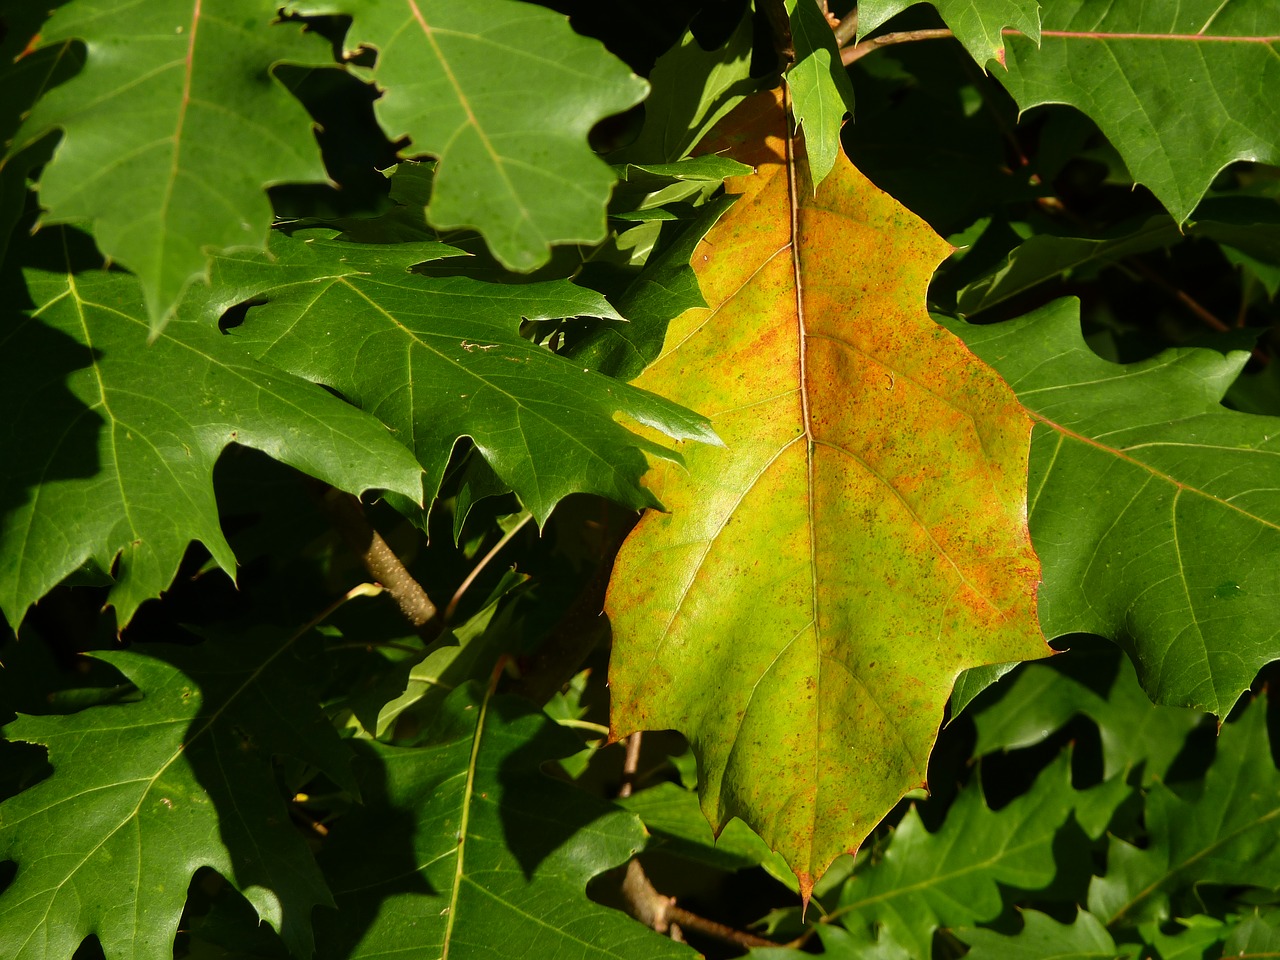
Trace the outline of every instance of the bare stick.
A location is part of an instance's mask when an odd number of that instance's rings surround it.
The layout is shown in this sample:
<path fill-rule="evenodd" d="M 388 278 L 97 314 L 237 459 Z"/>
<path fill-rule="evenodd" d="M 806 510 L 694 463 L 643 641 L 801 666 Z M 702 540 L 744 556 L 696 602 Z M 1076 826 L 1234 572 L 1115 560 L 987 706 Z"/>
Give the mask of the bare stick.
<path fill-rule="evenodd" d="M 858 23 L 858 12 L 856 7 L 843 18 L 834 29 L 837 46 L 843 48 L 856 36 Z"/>
<path fill-rule="evenodd" d="M 489 563 L 515 536 L 532 519 L 532 514 L 527 514 L 497 542 L 473 568 L 466 578 L 457 589 L 446 607 L 444 614 L 445 623 L 450 622 L 462 597 L 482 571 Z"/>
<path fill-rule="evenodd" d="M 891 33 L 864 40 L 852 47 L 845 47 L 841 53 L 842 63 L 847 66 L 869 53 L 884 46 L 901 43 L 954 37 L 953 31 L 945 28 L 937 28 Z"/>
<path fill-rule="evenodd" d="M 372 577 L 381 584 L 394 599 L 410 623 L 420 632 L 424 632 L 437 617 L 437 608 L 385 541 L 369 524 L 359 500 L 351 495 L 331 488 L 324 496 L 324 501 L 345 541 L 359 557 Z"/>
<path fill-rule="evenodd" d="M 618 792 L 619 798 L 625 798 L 631 796 L 634 789 L 640 754 L 642 733 L 638 731 L 628 737 L 626 743 L 626 754 L 624 762 L 621 785 Z"/>
<path fill-rule="evenodd" d="M 663 895 L 654 888 L 637 859 L 631 859 L 621 887 L 631 915 L 656 931 L 680 939 L 680 926 L 744 948 L 779 946 L 777 943 L 699 916 L 676 905 L 675 898 Z M 624 798 L 632 795 L 639 764 L 642 735 L 638 730 L 627 738 L 622 780 L 617 796 Z"/>

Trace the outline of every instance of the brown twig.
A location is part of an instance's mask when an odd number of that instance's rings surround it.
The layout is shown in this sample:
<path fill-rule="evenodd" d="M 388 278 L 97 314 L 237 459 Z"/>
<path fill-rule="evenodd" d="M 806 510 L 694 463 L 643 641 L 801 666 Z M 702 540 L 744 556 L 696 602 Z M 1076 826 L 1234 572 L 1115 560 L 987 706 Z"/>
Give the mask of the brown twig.
<path fill-rule="evenodd" d="M 642 733 L 638 731 L 631 734 L 626 741 L 626 753 L 623 767 L 621 784 L 618 791 L 618 797 L 623 798 L 631 796 L 634 790 L 640 755 Z"/>
<path fill-rule="evenodd" d="M 851 47 L 845 47 L 841 53 L 842 63 L 847 66 L 869 53 L 882 47 L 900 43 L 954 37 L 953 31 L 945 28 L 936 28 L 897 32 L 866 39 Z"/>
<path fill-rule="evenodd" d="M 430 633 L 438 614 L 436 606 L 384 540 L 369 524 L 359 500 L 354 496 L 332 488 L 324 495 L 324 502 L 341 534 L 351 549 L 359 556 L 369 573 L 393 598 L 411 624 L 422 634 Z"/>
<path fill-rule="evenodd" d="M 707 936 L 748 949 L 755 947 L 777 947 L 777 943 L 702 917 L 676 905 L 675 898 L 661 894 L 651 883 L 638 860 L 633 858 L 628 864 L 622 885 L 622 892 L 632 915 L 655 931 L 683 942 L 681 927 L 697 931 Z M 642 733 L 637 731 L 627 738 L 621 785 L 617 795 L 622 798 L 631 796 L 635 785 L 641 751 Z"/>
<path fill-rule="evenodd" d="M 843 49 L 857 34 L 858 18 L 858 12 L 856 7 L 839 22 L 834 29 L 837 45 Z"/>
<path fill-rule="evenodd" d="M 447 623 L 451 621 L 458 605 L 465 593 L 479 575 L 496 555 L 506 546 L 525 525 L 533 519 L 531 513 L 527 515 L 511 528 L 485 555 L 473 568 L 455 592 L 445 609 L 443 620 Z"/>

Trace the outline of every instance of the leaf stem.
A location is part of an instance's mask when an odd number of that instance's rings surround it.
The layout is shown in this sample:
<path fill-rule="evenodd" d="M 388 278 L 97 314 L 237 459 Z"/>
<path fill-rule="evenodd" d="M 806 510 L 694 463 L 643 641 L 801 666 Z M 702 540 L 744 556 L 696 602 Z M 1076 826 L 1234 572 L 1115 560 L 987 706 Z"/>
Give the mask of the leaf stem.
<path fill-rule="evenodd" d="M 428 634 L 438 615 L 438 610 L 425 591 L 383 539 L 369 524 L 358 498 L 331 487 L 324 496 L 324 502 L 346 543 L 359 557 L 372 577 L 382 585 L 393 598 L 411 624 L 422 634 Z"/>
<path fill-rule="evenodd" d="M 490 562 L 515 536 L 532 518 L 532 514 L 526 512 L 525 516 L 508 531 L 485 555 L 473 568 L 452 596 L 444 612 L 444 621 L 447 623 L 451 621 L 463 596 L 479 575 Z"/>
<path fill-rule="evenodd" d="M 951 38 L 955 36 L 949 28 L 935 28 L 891 33 L 866 39 L 851 47 L 845 47 L 841 53 L 842 63 L 847 67 L 868 53 L 885 46 L 901 43 L 935 39 Z"/>
<path fill-rule="evenodd" d="M 839 22 L 834 29 L 836 41 L 839 47 L 843 48 L 857 35 L 858 17 L 858 11 L 856 7 Z"/>

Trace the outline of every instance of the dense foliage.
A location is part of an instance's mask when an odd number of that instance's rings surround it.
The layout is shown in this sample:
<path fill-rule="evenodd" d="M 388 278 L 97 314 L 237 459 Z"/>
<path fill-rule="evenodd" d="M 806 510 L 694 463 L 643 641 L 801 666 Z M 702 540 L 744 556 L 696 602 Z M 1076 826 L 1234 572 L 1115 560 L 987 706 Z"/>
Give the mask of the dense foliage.
<path fill-rule="evenodd" d="M 0 683 L 0 958 L 674 958 L 1065 958 L 1280 956 L 1280 780 L 1266 679 L 1280 655 L 1280 340 L 1280 11 L 1261 0 L 957 0 L 577 2 L 355 0 L 324 7 L 254 0 L 0 0 Z"/>

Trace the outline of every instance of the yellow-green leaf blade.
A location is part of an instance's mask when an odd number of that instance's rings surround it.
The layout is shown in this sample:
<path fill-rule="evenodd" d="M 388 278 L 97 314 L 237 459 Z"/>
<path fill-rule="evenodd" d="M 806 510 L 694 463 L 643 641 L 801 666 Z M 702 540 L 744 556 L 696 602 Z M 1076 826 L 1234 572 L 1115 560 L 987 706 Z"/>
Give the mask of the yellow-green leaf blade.
<path fill-rule="evenodd" d="M 717 828 L 738 815 L 784 855 L 807 890 L 836 855 L 857 845 L 903 793 L 923 783 L 927 758 L 955 678 L 965 667 L 1043 656 L 1047 651 L 1035 620 L 1034 592 L 1040 571 L 1026 531 L 1025 483 L 1030 424 L 1001 380 L 923 313 L 924 290 L 934 266 L 949 248 L 917 219 L 867 182 L 842 156 L 815 197 L 800 156 L 787 163 L 781 104 L 767 97 L 750 101 L 732 118 L 736 158 L 757 166 L 757 175 L 730 183 L 742 196 L 692 256 L 708 307 L 690 310 L 671 323 L 663 354 L 636 383 L 708 415 L 726 448 L 688 450 L 687 472 L 656 466 L 650 487 L 672 512 L 645 516 L 619 555 L 607 604 L 616 639 L 611 673 L 614 733 L 672 727 L 687 734 L 699 756 L 703 810 Z"/>

